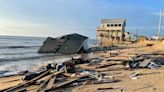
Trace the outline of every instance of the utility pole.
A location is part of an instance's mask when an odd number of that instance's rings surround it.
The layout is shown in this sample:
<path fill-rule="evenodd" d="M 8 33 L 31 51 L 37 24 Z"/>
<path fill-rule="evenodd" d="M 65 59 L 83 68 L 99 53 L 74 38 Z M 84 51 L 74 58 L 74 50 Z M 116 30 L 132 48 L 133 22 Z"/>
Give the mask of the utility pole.
<path fill-rule="evenodd" d="M 136 39 L 137 41 L 138 35 L 138 27 L 136 30 L 136 35 L 135 33 Z"/>
<path fill-rule="evenodd" d="M 159 22 L 157 35 L 157 39 L 159 40 L 161 28 L 162 18 L 162 8 L 160 11 Z"/>

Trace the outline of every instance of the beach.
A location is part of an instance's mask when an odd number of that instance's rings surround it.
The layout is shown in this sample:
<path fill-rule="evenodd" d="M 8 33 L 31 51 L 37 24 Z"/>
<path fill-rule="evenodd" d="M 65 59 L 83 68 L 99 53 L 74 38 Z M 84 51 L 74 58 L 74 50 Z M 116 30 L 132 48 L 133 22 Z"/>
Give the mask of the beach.
<path fill-rule="evenodd" d="M 164 67 L 161 67 L 152 69 L 144 68 L 140 69 L 136 69 L 128 70 L 124 68 L 126 67 L 121 65 L 117 65 L 115 66 L 111 66 L 103 68 L 96 69 L 96 70 L 109 76 L 109 80 L 111 80 L 115 79 L 120 80 L 120 82 L 112 83 L 93 84 L 89 84 L 72 87 L 71 90 L 66 89 L 63 87 L 62 89 L 66 91 L 77 92 L 110 92 L 108 91 L 117 92 L 163 92 L 164 88 L 162 87 L 164 83 L 163 80 L 164 74 L 163 69 L 164 71 Z M 151 54 L 155 52 L 162 52 L 164 51 L 163 42 L 155 42 L 157 43 L 153 46 L 146 46 L 147 43 L 153 43 L 151 42 L 142 42 L 138 44 L 133 44 L 123 45 L 127 47 L 123 49 L 117 49 L 106 51 L 95 52 L 94 54 L 98 55 L 101 58 L 103 58 L 103 62 L 102 60 L 101 63 L 105 63 L 109 62 L 106 60 L 111 59 L 121 59 L 125 60 L 129 58 L 129 56 L 131 56 L 137 54 Z M 10 87 L 18 84 L 22 82 L 23 81 L 19 80 L 21 76 L 10 76 L 12 77 L 0 78 L 0 89 L 2 89 Z M 29 92 L 35 92 L 36 88 L 37 90 L 38 85 L 32 85 L 27 88 Z M 164 58 L 163 54 L 158 54 L 160 55 L 151 55 L 155 58 Z M 87 64 L 80 64 L 79 67 L 85 68 L 92 69 L 92 67 L 87 67 Z M 138 73 L 138 75 L 134 79 L 129 77 L 129 76 L 134 73 Z M 114 56 L 111 57 L 110 53 L 119 53 L 119 55 L 112 57 Z M 98 88 L 108 88 L 112 87 L 114 88 L 112 89 L 98 90 Z"/>

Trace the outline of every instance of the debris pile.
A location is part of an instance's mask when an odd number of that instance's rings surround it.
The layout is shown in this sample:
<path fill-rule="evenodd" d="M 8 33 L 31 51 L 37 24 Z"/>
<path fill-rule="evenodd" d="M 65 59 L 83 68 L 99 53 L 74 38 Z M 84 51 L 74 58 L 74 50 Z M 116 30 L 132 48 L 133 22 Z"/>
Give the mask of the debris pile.
<path fill-rule="evenodd" d="M 137 68 L 150 68 L 151 69 L 160 67 L 161 66 L 157 64 L 155 59 L 148 57 L 144 56 L 146 57 L 142 56 L 139 56 L 135 57 L 131 58 L 133 57 L 129 57 L 130 60 L 128 62 L 128 66 L 126 66 L 132 69 Z"/>
<path fill-rule="evenodd" d="M 164 64 L 157 59 L 152 57 L 152 55 L 161 55 L 161 53 L 157 52 L 156 52 L 149 54 L 142 53 L 142 54 L 127 55 L 128 59 L 124 59 L 118 58 L 122 56 L 119 54 L 123 52 L 117 51 L 119 52 L 109 52 L 111 53 L 105 52 L 100 52 L 105 54 L 98 58 L 87 58 L 82 55 L 81 56 L 81 57 L 76 58 L 72 58 L 64 62 L 54 63 L 49 64 L 45 66 L 45 69 L 37 72 L 29 73 L 26 74 L 21 78 L 24 82 L 15 86 L 2 90 L 4 92 L 25 92 L 31 90 L 28 88 L 33 86 L 36 87 L 32 90 L 36 90 L 33 92 L 37 92 L 46 91 L 44 92 L 58 91 L 63 92 L 65 89 L 70 88 L 76 87 L 82 85 L 102 84 L 120 82 L 121 80 L 117 78 L 109 72 L 103 72 L 106 71 L 112 71 L 112 67 L 117 66 L 116 69 L 120 68 L 122 65 L 122 69 L 126 70 L 130 70 L 130 71 L 135 69 L 142 68 L 155 69 L 160 67 Z M 103 90 L 119 89 L 122 92 L 124 92 L 124 87 L 120 86 L 115 86 L 111 87 L 101 87 L 97 88 L 98 91 Z M 126 77 L 129 78 L 133 80 L 135 80 L 139 78 L 138 76 L 143 75 L 143 74 L 139 72 L 135 72 L 131 74 Z M 114 60 L 113 57 L 118 57 Z M 135 90 L 139 90 L 140 88 L 139 89 L 135 89 Z M 108 56 L 104 55 L 107 54 Z"/>
<path fill-rule="evenodd" d="M 121 81 L 119 80 L 110 80 L 104 79 L 104 75 L 94 70 L 86 69 L 85 69 L 78 67 L 78 63 L 79 64 L 88 63 L 88 60 L 85 60 L 81 58 L 77 59 L 73 59 L 68 61 L 66 61 L 62 63 L 52 64 L 47 64 L 49 65 L 45 66 L 45 70 L 39 71 L 40 72 L 28 73 L 26 74 L 21 78 L 24 82 L 18 85 L 2 90 L 4 92 L 17 92 L 15 91 L 21 92 L 28 91 L 28 87 L 32 86 L 37 85 L 37 87 L 35 90 L 35 92 L 45 91 L 46 92 L 50 92 L 48 91 L 63 89 L 62 87 L 66 88 L 71 87 L 82 85 L 96 84 L 107 83 L 112 83 Z M 96 60 L 97 59 L 92 59 L 92 61 Z M 103 66 L 99 66 L 98 68 L 102 67 Z M 75 66 L 76 64 L 77 66 Z"/>

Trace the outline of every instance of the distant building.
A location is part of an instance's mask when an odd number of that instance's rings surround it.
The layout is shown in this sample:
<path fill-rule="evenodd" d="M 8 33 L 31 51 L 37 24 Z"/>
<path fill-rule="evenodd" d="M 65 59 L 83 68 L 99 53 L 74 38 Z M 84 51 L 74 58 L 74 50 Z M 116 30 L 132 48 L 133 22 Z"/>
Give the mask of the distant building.
<path fill-rule="evenodd" d="M 122 41 L 124 40 L 124 35 L 126 23 L 126 20 L 124 19 L 101 19 L 101 23 L 100 27 L 97 27 L 97 38 L 99 42 L 99 46 L 102 47 L 109 47 L 113 45 L 118 44 Z"/>
<path fill-rule="evenodd" d="M 124 32 L 124 41 L 126 41 L 135 42 L 137 39 L 137 35 L 131 32 Z"/>
<path fill-rule="evenodd" d="M 131 36 L 130 32 L 124 32 L 124 40 L 126 41 L 130 41 L 131 40 Z"/>
<path fill-rule="evenodd" d="M 153 36 L 152 39 L 155 40 L 164 40 L 164 36 Z"/>

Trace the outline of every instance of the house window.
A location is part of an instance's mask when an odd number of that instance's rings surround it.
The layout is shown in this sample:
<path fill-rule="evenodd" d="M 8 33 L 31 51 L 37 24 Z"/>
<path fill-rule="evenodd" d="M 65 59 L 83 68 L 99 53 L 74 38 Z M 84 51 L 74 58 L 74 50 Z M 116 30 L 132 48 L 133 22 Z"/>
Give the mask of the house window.
<path fill-rule="evenodd" d="M 107 27 L 111 26 L 109 25 L 111 24 L 107 24 Z"/>
<path fill-rule="evenodd" d="M 121 30 L 117 30 L 117 32 L 121 32 Z"/>
<path fill-rule="evenodd" d="M 115 27 L 117 27 L 117 24 L 115 24 Z"/>
<path fill-rule="evenodd" d="M 113 27 L 113 24 L 111 24 L 111 27 Z"/>
<path fill-rule="evenodd" d="M 119 28 L 121 25 L 122 24 L 118 24 Z"/>

